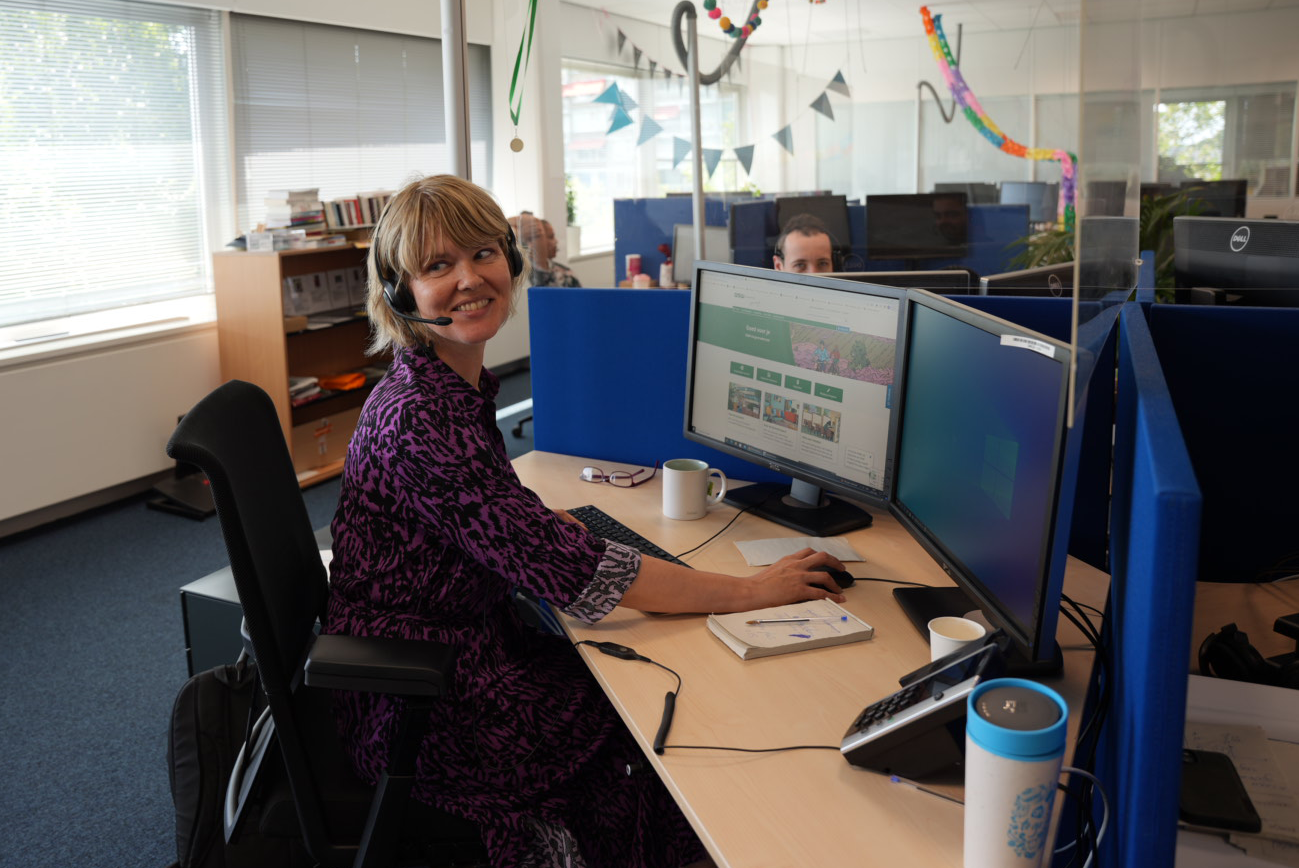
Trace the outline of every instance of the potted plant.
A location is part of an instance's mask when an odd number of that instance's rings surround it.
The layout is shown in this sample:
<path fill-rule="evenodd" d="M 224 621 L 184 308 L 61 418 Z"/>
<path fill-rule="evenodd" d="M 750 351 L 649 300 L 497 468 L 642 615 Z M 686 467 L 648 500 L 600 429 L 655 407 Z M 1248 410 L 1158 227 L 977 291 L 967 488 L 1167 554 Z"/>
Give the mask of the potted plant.
<path fill-rule="evenodd" d="M 577 222 L 576 192 L 571 175 L 565 175 L 566 212 L 566 237 L 567 255 L 571 257 L 579 255 L 581 248 L 581 228 Z"/>
<path fill-rule="evenodd" d="M 1173 220 L 1176 216 L 1200 214 L 1204 207 L 1203 201 L 1188 195 L 1191 191 L 1179 191 L 1166 195 L 1152 195 L 1141 198 L 1139 222 L 1139 251 L 1154 251 L 1155 259 L 1156 290 L 1171 291 L 1175 286 L 1173 233 Z M 1019 268 L 1029 268 L 1074 261 L 1074 232 L 1056 226 L 1018 240 L 1015 244 L 1024 248 L 1010 261 Z M 1162 291 L 1161 300 L 1168 294 Z"/>

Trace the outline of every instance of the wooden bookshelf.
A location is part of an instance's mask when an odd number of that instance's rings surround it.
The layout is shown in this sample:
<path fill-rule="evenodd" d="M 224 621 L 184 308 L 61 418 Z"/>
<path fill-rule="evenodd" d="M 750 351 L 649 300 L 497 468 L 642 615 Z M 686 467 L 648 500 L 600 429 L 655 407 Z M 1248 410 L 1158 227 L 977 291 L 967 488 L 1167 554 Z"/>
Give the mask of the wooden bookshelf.
<path fill-rule="evenodd" d="M 351 245 L 320 249 L 265 252 L 222 251 L 213 255 L 221 374 L 223 380 L 240 379 L 256 384 L 272 396 L 300 483 L 306 486 L 341 474 L 347 446 L 370 387 L 347 391 L 296 408 L 291 405 L 288 389 L 289 376 L 327 376 L 387 362 L 364 355 L 370 327 L 363 314 L 326 328 L 285 333 L 282 286 L 285 278 L 365 265 L 365 248 Z"/>

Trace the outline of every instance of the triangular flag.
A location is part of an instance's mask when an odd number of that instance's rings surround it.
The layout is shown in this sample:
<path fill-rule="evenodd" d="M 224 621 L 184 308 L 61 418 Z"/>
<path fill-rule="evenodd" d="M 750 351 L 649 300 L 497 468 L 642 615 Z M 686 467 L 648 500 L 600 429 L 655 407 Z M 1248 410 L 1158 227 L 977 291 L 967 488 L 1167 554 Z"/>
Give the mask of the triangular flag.
<path fill-rule="evenodd" d="M 754 151 L 754 145 L 748 145 L 734 148 L 734 153 L 747 174 L 751 172 L 751 168 Z"/>
<path fill-rule="evenodd" d="M 606 134 L 610 134 L 633 123 L 631 116 L 620 106 L 616 106 L 613 113 L 611 124 Z"/>
<path fill-rule="evenodd" d="M 792 132 L 790 124 L 786 126 L 772 136 L 777 141 L 792 155 L 793 154 L 792 139 Z"/>
<path fill-rule="evenodd" d="M 619 29 L 617 32 L 617 50 L 619 54 L 622 51 L 627 39 L 626 35 Z"/>
<path fill-rule="evenodd" d="M 642 54 L 642 50 L 638 47 L 634 46 L 633 59 L 633 63 L 634 69 L 638 69 L 639 62 L 641 58 Z"/>
<path fill-rule="evenodd" d="M 651 59 L 649 62 L 649 76 L 651 79 L 654 75 L 657 67 L 657 62 Z"/>
<path fill-rule="evenodd" d="M 845 96 L 850 96 L 850 90 L 840 70 L 827 86 L 827 90 L 832 90 Z"/>
<path fill-rule="evenodd" d="M 636 146 L 642 145 L 663 130 L 660 124 L 647 115 L 642 117 L 642 125 Z"/>
<path fill-rule="evenodd" d="M 637 102 L 625 91 L 620 90 L 619 93 L 621 107 L 628 112 L 635 110 L 638 106 Z"/>
<path fill-rule="evenodd" d="M 610 86 L 592 101 L 596 103 L 606 103 L 618 106 L 622 106 L 619 86 L 615 83 Z"/>
<path fill-rule="evenodd" d="M 673 168 L 675 169 L 684 158 L 691 150 L 692 146 L 690 141 L 674 136 L 673 139 Z"/>
<path fill-rule="evenodd" d="M 834 120 L 834 114 L 826 92 L 823 92 L 814 102 L 810 104 L 811 108 L 819 112 L 831 120 Z"/>
<path fill-rule="evenodd" d="M 710 177 L 718 166 L 723 153 L 722 149 L 710 149 L 706 148 L 701 151 L 706 170 L 706 174 Z"/>

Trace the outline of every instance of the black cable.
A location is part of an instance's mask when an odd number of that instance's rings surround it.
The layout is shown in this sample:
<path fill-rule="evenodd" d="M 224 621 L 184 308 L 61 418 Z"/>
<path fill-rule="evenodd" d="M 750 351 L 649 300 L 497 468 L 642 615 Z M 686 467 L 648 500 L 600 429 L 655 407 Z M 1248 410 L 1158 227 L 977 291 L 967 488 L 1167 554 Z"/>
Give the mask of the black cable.
<path fill-rule="evenodd" d="M 775 752 L 799 750 L 827 750 L 840 751 L 841 747 L 829 745 L 800 745 L 766 748 L 752 748 L 717 746 L 683 745 L 673 744 L 664 746 L 665 748 L 676 749 L 716 750 L 757 753 L 768 752 Z"/>
<path fill-rule="evenodd" d="M 673 557 L 679 559 L 701 548 L 709 543 L 725 532 L 738 518 L 747 512 L 759 506 L 763 506 L 777 495 L 773 494 L 760 501 L 751 504 L 739 510 L 725 526 L 704 541 L 692 548 Z"/>
<path fill-rule="evenodd" d="M 934 587 L 927 584 L 902 580 L 893 580 L 884 578 L 872 577 L 855 577 L 855 581 L 860 582 L 874 582 L 889 583 L 924 588 Z"/>

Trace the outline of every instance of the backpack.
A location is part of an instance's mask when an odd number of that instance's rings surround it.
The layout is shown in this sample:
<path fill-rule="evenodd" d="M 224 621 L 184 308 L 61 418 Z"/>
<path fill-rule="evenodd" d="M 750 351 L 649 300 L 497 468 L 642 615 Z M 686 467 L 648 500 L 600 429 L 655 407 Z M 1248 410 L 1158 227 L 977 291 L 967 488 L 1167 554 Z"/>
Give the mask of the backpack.
<path fill-rule="evenodd" d="M 245 654 L 234 664 L 222 665 L 190 677 L 178 692 L 172 711 L 167 753 L 170 786 L 176 811 L 177 868 L 280 868 L 306 862 L 304 849 L 298 840 L 260 838 L 250 822 L 234 844 L 224 841 L 223 806 L 227 784 L 241 748 L 261 705 L 255 663 Z"/>

